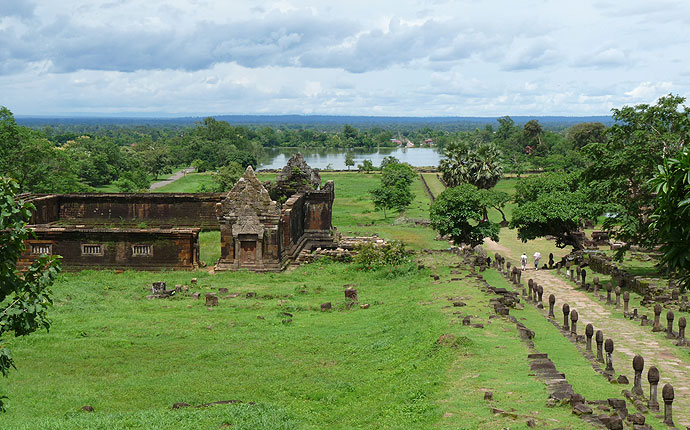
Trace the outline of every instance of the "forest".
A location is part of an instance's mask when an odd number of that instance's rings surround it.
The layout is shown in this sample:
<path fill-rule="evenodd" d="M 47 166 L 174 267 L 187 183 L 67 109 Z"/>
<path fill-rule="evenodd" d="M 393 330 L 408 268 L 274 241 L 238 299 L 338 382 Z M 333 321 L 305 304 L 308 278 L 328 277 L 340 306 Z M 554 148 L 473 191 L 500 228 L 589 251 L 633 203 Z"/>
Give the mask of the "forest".
<path fill-rule="evenodd" d="M 572 170 L 583 166 L 585 161 L 579 150 L 588 143 L 602 140 L 606 126 L 600 122 L 572 124 L 572 119 L 547 117 L 544 125 L 536 118 L 522 123 L 507 116 L 499 118 L 492 124 L 471 119 L 452 123 L 431 120 L 427 123 L 408 121 L 379 122 L 347 117 L 360 127 L 349 124 L 336 124 L 322 118 L 322 122 L 306 123 L 297 122 L 267 125 L 248 121 L 248 125 L 236 125 L 211 117 L 191 123 L 167 120 L 153 121 L 128 121 L 76 119 L 53 121 L 17 120 L 8 108 L 2 107 L 0 115 L 0 169 L 18 181 L 22 192 L 85 192 L 109 185 L 122 192 L 145 190 L 153 180 L 178 168 L 191 166 L 200 171 L 238 171 L 250 164 L 255 166 L 264 154 L 264 148 L 341 148 L 345 151 L 355 148 L 395 147 L 400 142 L 422 146 L 431 143 L 441 149 L 454 142 L 464 142 L 469 145 L 492 143 L 498 147 L 507 171 L 519 173 L 532 170 Z"/>

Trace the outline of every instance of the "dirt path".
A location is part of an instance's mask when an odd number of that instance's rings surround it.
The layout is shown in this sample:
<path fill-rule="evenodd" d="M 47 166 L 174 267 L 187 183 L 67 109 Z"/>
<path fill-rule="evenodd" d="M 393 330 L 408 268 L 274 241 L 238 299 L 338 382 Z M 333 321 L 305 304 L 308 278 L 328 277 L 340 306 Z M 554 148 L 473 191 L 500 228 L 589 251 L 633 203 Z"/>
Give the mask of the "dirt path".
<path fill-rule="evenodd" d="M 603 330 L 605 338 L 611 338 L 614 342 L 614 351 L 613 364 L 617 374 L 625 374 L 632 384 L 621 388 L 632 389 L 633 376 L 632 359 L 637 353 L 645 359 L 643 375 L 643 389 L 648 396 L 647 370 L 654 365 L 660 370 L 659 401 L 663 412 L 663 402 L 661 395 L 663 384 L 672 383 L 675 392 L 674 411 L 674 418 L 676 425 L 682 424 L 683 427 L 690 425 L 690 366 L 679 357 L 687 354 L 687 350 L 659 343 L 660 333 L 651 333 L 651 326 L 642 327 L 636 322 L 613 317 L 607 308 L 583 292 L 574 289 L 573 285 L 553 273 L 543 270 L 537 271 L 529 270 L 521 276 L 525 282 L 531 278 L 544 288 L 544 302 L 551 293 L 556 296 L 556 306 L 554 312 L 558 321 L 562 322 L 563 316 L 561 309 L 562 305 L 567 302 L 571 309 L 577 309 L 579 314 L 578 331 L 583 334 L 586 325 L 591 322 L 596 330 Z M 665 326 L 665 320 L 661 324 Z"/>
<path fill-rule="evenodd" d="M 157 189 L 167 185 L 181 178 L 187 174 L 187 173 L 191 173 L 195 171 L 195 169 L 190 167 L 191 168 L 186 168 L 176 172 L 167 179 L 162 181 L 156 182 L 150 185 L 149 190 Z"/>

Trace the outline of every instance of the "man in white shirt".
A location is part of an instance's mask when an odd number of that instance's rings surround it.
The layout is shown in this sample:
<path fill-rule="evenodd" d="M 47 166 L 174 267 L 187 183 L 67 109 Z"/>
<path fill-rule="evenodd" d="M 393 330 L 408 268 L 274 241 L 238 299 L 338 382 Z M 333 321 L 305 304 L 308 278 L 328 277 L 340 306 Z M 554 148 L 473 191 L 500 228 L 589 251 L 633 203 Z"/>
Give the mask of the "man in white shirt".
<path fill-rule="evenodd" d="M 526 270 L 527 258 L 526 253 L 523 252 L 522 256 L 521 257 L 521 263 L 522 271 L 524 271 Z"/>
<path fill-rule="evenodd" d="M 533 256 L 534 258 L 535 270 L 538 270 L 539 263 L 541 256 L 540 252 L 536 251 Z"/>

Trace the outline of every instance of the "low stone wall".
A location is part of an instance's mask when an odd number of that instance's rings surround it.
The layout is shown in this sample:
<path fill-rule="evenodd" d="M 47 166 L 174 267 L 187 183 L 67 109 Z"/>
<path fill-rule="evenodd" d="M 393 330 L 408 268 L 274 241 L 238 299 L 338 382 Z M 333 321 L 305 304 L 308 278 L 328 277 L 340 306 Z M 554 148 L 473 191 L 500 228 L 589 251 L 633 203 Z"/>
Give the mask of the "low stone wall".
<path fill-rule="evenodd" d="M 30 224 L 37 225 L 47 224 L 122 227 L 144 224 L 148 227 L 156 226 L 167 227 L 199 227 L 207 229 L 220 229 L 215 211 L 215 205 L 223 199 L 224 194 L 220 193 L 82 193 L 77 194 L 33 195 L 26 199 L 36 207 Z"/>
<path fill-rule="evenodd" d="M 189 270 L 199 267 L 199 245 L 198 238 L 200 229 L 107 229 L 49 228 L 33 227 L 36 237 L 26 241 L 26 250 L 19 262 L 19 268 L 23 270 L 41 254 L 61 255 L 64 270 L 99 269 L 125 269 L 148 270 L 175 269 Z"/>

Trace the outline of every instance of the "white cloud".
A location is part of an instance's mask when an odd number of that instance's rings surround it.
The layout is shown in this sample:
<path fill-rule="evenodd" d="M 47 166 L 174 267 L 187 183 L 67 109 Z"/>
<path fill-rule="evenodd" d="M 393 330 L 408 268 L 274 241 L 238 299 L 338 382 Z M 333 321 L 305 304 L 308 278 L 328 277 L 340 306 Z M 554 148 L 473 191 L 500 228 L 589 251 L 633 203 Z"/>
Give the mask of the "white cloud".
<path fill-rule="evenodd" d="M 690 51 L 682 20 L 690 14 L 690 3 L 665 0 L 662 7 L 640 0 L 621 2 L 593 0 L 566 5 L 555 0 L 519 4 L 509 0 L 492 0 L 487 2 L 422 0 L 414 2 L 379 1 L 315 2 L 308 0 L 259 0 L 254 2 L 194 0 L 60 0 L 0 0 L 0 102 L 19 114 L 68 114 L 74 112 L 165 112 L 178 114 L 249 113 L 297 113 L 403 115 L 454 115 L 607 114 L 612 107 L 651 101 L 671 91 L 688 96 L 690 88 L 684 53 Z"/>

